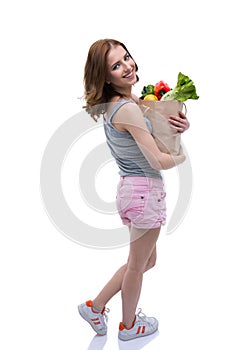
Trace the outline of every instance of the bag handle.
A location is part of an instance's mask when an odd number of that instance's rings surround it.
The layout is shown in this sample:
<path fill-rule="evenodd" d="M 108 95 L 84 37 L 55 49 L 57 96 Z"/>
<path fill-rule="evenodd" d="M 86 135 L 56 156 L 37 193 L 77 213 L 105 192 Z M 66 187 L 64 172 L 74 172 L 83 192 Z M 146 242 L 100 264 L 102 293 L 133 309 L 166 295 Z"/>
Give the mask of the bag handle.
<path fill-rule="evenodd" d="M 183 101 L 184 112 L 183 112 L 186 117 L 187 114 L 187 107 L 185 103 Z M 182 107 L 182 109 L 183 109 L 183 108 Z"/>

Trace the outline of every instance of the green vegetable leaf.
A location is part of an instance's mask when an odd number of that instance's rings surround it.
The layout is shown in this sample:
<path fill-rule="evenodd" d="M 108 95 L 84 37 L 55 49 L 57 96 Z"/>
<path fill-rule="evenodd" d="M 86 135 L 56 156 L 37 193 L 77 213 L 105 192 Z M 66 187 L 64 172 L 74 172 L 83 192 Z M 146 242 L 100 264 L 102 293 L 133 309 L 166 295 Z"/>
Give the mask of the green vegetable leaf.
<path fill-rule="evenodd" d="M 196 88 L 192 80 L 187 76 L 180 72 L 179 71 L 178 77 L 177 84 L 175 88 L 167 93 L 162 97 L 162 100 L 177 100 L 183 102 L 189 99 L 198 99 L 199 97 L 196 92 Z"/>
<path fill-rule="evenodd" d="M 149 94 L 153 94 L 154 92 L 154 85 L 150 84 L 148 85 L 143 87 L 143 89 L 141 93 L 143 97 Z"/>

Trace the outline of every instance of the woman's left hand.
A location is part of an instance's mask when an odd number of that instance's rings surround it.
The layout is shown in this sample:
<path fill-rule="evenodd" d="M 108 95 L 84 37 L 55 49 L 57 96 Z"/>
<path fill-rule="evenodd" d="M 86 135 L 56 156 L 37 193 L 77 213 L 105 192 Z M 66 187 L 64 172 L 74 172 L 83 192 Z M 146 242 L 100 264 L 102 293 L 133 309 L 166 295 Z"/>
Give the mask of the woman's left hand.
<path fill-rule="evenodd" d="M 176 130 L 180 133 L 182 133 L 188 129 L 190 125 L 190 124 L 184 113 L 183 114 L 180 110 L 179 112 L 179 116 L 171 115 L 170 116 L 168 120 L 170 123 L 172 128 Z"/>

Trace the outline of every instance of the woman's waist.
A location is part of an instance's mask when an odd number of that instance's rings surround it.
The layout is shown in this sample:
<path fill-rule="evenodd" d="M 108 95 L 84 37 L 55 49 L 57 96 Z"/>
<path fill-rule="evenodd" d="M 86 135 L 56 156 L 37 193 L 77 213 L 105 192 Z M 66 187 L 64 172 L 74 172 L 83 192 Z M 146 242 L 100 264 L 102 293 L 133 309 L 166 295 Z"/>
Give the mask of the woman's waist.
<path fill-rule="evenodd" d="M 122 184 L 131 186 L 135 187 L 144 185 L 150 189 L 155 188 L 159 189 L 163 189 L 164 187 L 164 185 L 162 177 L 152 178 L 154 177 L 140 176 L 120 176 L 120 182 L 121 186 Z"/>

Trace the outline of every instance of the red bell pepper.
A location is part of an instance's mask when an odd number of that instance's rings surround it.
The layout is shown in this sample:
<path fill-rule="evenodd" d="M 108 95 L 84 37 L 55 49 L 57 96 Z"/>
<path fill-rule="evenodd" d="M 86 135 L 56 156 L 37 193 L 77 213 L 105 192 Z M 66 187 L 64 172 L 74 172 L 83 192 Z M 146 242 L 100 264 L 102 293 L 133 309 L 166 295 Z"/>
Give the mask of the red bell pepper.
<path fill-rule="evenodd" d="M 163 82 L 162 80 L 155 84 L 154 91 L 154 93 L 158 99 L 159 101 L 165 93 L 171 90 L 171 88 L 167 85 L 169 84 L 164 83 L 164 80 Z"/>

